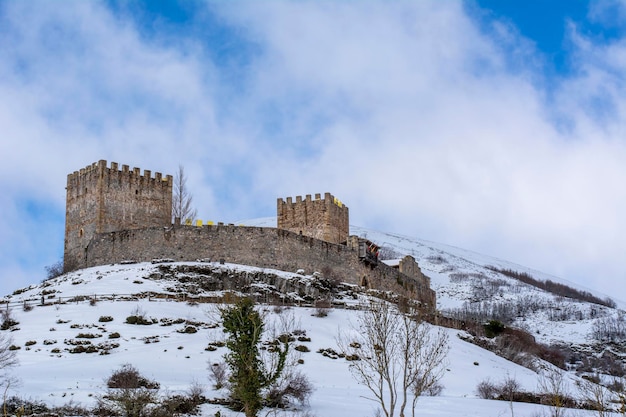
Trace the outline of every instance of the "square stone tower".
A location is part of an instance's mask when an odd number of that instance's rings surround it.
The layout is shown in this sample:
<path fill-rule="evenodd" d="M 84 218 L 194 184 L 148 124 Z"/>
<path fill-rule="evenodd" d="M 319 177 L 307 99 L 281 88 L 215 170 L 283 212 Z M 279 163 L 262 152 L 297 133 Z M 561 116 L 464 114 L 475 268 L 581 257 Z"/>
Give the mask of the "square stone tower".
<path fill-rule="evenodd" d="M 112 162 L 109 169 L 106 160 L 100 161 L 68 175 L 66 191 L 66 212 L 64 258 L 64 267 L 66 271 L 83 267 L 87 246 L 93 237 L 99 233 L 158 226 L 171 225 L 172 196 L 173 179 L 171 175 L 164 176 L 157 172 L 153 178 L 150 170 L 145 170 L 142 176 L 139 168 L 129 169 L 129 165 L 123 165 L 120 171 L 116 162 Z"/>
<path fill-rule="evenodd" d="M 349 234 L 349 208 L 329 193 L 325 193 L 323 200 L 320 194 L 315 194 L 315 200 L 308 194 L 304 199 L 297 195 L 295 203 L 290 196 L 284 201 L 281 197 L 277 201 L 277 228 L 287 230 L 332 243 L 345 244 Z"/>

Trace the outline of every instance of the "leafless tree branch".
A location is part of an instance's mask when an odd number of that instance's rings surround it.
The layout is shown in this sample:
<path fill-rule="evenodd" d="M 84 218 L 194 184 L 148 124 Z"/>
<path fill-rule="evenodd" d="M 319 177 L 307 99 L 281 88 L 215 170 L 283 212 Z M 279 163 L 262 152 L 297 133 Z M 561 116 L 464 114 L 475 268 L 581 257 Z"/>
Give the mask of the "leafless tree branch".
<path fill-rule="evenodd" d="M 400 417 L 404 417 L 406 408 L 410 399 L 414 416 L 417 399 L 424 392 L 435 385 L 443 375 L 443 367 L 449 349 L 447 334 L 442 330 L 435 333 L 430 326 L 417 318 L 402 314 L 391 304 L 380 301 L 371 301 L 363 310 L 352 329 L 350 335 L 344 334 L 339 336 L 338 341 L 340 348 L 353 359 L 350 366 L 354 378 L 368 389 L 373 396 L 367 398 L 378 403 L 385 417 L 394 417 L 397 408 Z"/>
<path fill-rule="evenodd" d="M 197 215 L 197 210 L 192 205 L 193 201 L 193 197 L 187 186 L 187 177 L 183 166 L 179 164 L 178 171 L 175 176 L 174 182 L 172 204 L 172 212 L 173 222 L 177 217 L 182 222 L 189 220 L 193 220 Z"/>

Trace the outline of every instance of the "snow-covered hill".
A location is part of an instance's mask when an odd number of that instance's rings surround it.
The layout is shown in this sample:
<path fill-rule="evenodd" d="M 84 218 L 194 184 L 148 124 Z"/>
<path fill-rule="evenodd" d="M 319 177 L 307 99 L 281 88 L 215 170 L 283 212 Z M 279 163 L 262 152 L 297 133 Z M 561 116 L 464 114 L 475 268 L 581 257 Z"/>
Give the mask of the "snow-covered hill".
<path fill-rule="evenodd" d="M 529 275 L 539 281 L 551 281 L 564 284 L 584 292 L 592 292 L 559 278 L 520 265 L 470 251 L 446 245 L 399 235 L 379 232 L 352 226 L 351 234 L 362 235 L 391 249 L 401 255 L 412 255 L 417 261 L 424 273 L 431 278 L 431 285 L 437 294 L 437 308 L 446 312 L 469 305 L 505 303 L 512 306 L 532 302 L 539 306 L 535 312 L 526 312 L 512 323 L 517 326 L 529 330 L 540 342 L 549 344 L 561 342 L 578 344 L 593 343 L 592 332 L 593 323 L 600 317 L 615 316 L 618 311 L 596 304 L 592 304 L 558 296 L 539 289 L 497 272 L 492 269 L 509 270 Z M 607 295 L 597 294 L 598 298 L 605 299 Z"/>
<path fill-rule="evenodd" d="M 223 295 L 223 290 L 201 282 L 197 271 L 207 270 L 224 281 L 248 278 L 254 292 L 272 295 L 277 283 L 291 290 L 290 299 L 297 300 L 315 286 L 315 276 L 301 275 L 293 271 L 276 271 L 232 264 L 190 263 L 140 264 L 106 265 L 73 272 L 16 292 L 6 297 L 12 318 L 19 323 L 10 332 L 20 363 L 12 372 L 22 383 L 11 388 L 11 393 L 58 406 L 71 400 L 90 406 L 105 390 L 105 377 L 127 362 L 171 392 L 185 391 L 194 381 L 203 384 L 207 398 L 224 396 L 223 392 L 213 391 L 207 366 L 220 360 L 226 349 L 206 350 L 210 343 L 225 339 L 213 304 L 204 302 Z M 413 255 L 437 292 L 439 310 L 452 311 L 469 303 L 500 302 L 514 304 L 529 297 L 561 310 L 574 309 L 583 313 L 581 320 L 551 320 L 547 310 L 539 309 L 516 319 L 516 324 L 525 328 L 540 341 L 547 343 L 589 344 L 593 342 L 591 331 L 594 321 L 617 314 L 615 309 L 560 298 L 486 268 L 490 266 L 527 273 L 538 279 L 555 279 L 514 264 L 439 244 L 353 227 L 351 233 L 369 238 L 399 255 Z M 301 369 L 312 381 L 316 391 L 302 411 L 320 417 L 358 417 L 374 415 L 375 404 L 365 398 L 367 391 L 353 381 L 345 359 L 331 359 L 318 353 L 319 349 L 337 347 L 336 339 L 340 331 L 354 321 L 356 311 L 344 308 L 333 308 L 327 317 L 317 317 L 312 307 L 279 308 L 262 305 L 270 322 L 284 315 L 292 315 L 296 324 L 312 341 L 303 343 L 310 351 L 302 353 Z M 505 402 L 478 399 L 476 393 L 476 384 L 487 379 L 497 382 L 512 376 L 528 391 L 537 391 L 539 377 L 535 372 L 515 364 L 458 337 L 464 332 L 448 329 L 451 346 L 441 396 L 421 398 L 418 402 L 421 416 L 490 416 L 511 415 L 510 405 Z M 514 404 L 514 413 L 518 416 L 548 415 L 546 407 L 530 404 Z M 142 326 L 127 324 L 125 319 L 139 310 L 156 323 Z M 225 416 L 238 414 L 217 405 L 203 405 L 203 416 L 214 416 L 218 410 Z M 344 293 L 338 304 L 348 307 L 359 302 L 360 293 Z M 89 341 L 94 353 L 80 352 L 76 345 Z M 593 309 L 597 312 L 595 319 L 584 315 Z M 190 325 L 196 329 L 195 334 L 183 331 Z M 263 280 L 249 279 L 260 275 L 273 277 Z M 571 372 L 566 379 L 573 382 L 577 377 Z M 257 220 L 255 225 L 264 225 L 268 220 Z M 580 416 L 593 414 L 577 411 Z M 178 269 L 176 274 L 163 273 Z"/>

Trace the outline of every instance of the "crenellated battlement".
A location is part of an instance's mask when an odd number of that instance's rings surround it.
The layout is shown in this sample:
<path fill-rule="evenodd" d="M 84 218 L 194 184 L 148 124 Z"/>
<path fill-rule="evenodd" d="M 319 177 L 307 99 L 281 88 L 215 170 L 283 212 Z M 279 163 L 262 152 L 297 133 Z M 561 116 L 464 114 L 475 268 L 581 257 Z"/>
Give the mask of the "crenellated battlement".
<path fill-rule="evenodd" d="M 132 187 L 143 190 L 154 188 L 159 190 L 171 188 L 174 178 L 170 175 L 163 176 L 161 172 L 155 172 L 153 178 L 151 170 L 144 170 L 142 176 L 140 168 L 135 167 L 131 170 L 129 165 L 122 165 L 120 170 L 118 162 L 112 162 L 108 168 L 106 160 L 101 160 L 68 175 L 67 180 L 67 190 L 75 196 L 77 196 L 87 193 L 98 180 L 104 183 L 118 182 L 119 186 Z"/>
<path fill-rule="evenodd" d="M 323 199 L 318 192 L 313 199 L 310 194 L 303 196 L 295 196 L 295 203 L 293 197 L 277 198 L 277 222 L 278 228 L 292 231 L 329 242 L 336 243 L 345 243 L 349 233 L 349 210 L 341 201 L 331 194 L 326 192 Z"/>
<path fill-rule="evenodd" d="M 322 201 L 326 203 L 331 202 L 339 207 L 343 207 L 343 203 L 339 199 L 335 197 L 331 194 L 327 192 L 322 199 L 320 193 L 316 193 L 314 200 L 310 194 L 303 196 L 295 196 L 295 202 L 293 201 L 293 197 L 287 197 L 286 201 L 282 198 L 278 198 L 278 204 L 295 204 L 304 202 L 309 203 L 315 201 Z"/>
<path fill-rule="evenodd" d="M 107 166 L 107 160 L 101 160 L 96 163 L 94 163 L 86 167 L 68 174 L 68 183 L 77 179 L 82 176 L 99 172 L 103 172 L 109 175 L 123 175 L 132 176 L 140 180 L 171 181 L 173 177 L 170 175 L 163 177 L 162 173 L 156 171 L 153 178 L 152 176 L 152 171 L 145 169 L 142 176 L 140 168 L 134 167 L 131 171 L 129 165 L 122 165 L 120 170 L 118 162 L 111 162 L 110 167 Z"/>

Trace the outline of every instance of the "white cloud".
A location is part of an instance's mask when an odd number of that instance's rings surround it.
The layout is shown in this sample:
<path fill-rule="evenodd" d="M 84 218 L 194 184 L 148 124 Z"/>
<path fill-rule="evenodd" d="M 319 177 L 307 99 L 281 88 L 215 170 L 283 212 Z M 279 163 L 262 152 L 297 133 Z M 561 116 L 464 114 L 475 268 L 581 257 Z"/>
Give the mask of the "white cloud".
<path fill-rule="evenodd" d="M 40 200 L 63 210 L 66 174 L 100 158 L 172 173 L 180 163 L 185 165 L 201 218 L 230 221 L 244 217 L 273 215 L 276 197 L 331 191 L 349 205 L 354 223 L 450 243 L 506 258 L 579 281 L 597 271 L 585 284 L 605 290 L 626 265 L 619 248 L 624 248 L 626 191 L 620 185 L 625 178 L 623 73 L 626 49 L 620 41 L 600 46 L 571 29 L 578 71 L 570 79 L 546 79 L 540 71 L 541 55 L 508 24 L 495 22 L 490 30 L 479 27 L 458 2 L 422 1 L 393 3 L 290 2 L 210 6 L 233 32 L 255 46 L 246 59 L 222 66 L 212 60 L 206 38 L 185 36 L 177 46 L 171 33 L 153 39 L 140 31 L 130 15 L 113 14 L 102 4 L 78 2 L 67 8 L 48 3 L 6 3 L 0 10 L 0 121 L 4 130 L 0 152 L 11 157 L 0 167 L 0 187 L 5 201 Z M 7 260 L 17 255 L 10 241 L 19 229 L 16 210 L 0 219 L 4 270 L 19 268 Z M 240 80 L 227 71 L 234 64 Z"/>
<path fill-rule="evenodd" d="M 624 144 L 618 133 L 623 122 L 620 71 L 593 73 L 585 67 L 594 61 L 621 70 L 621 46 L 596 56 L 601 49 L 590 40 L 579 46 L 579 64 L 583 74 L 557 85 L 548 85 L 536 69 L 540 60 L 529 43 L 501 25 L 498 32 L 503 38 L 495 40 L 484 35 L 457 4 L 419 2 L 392 7 L 369 4 L 367 8 L 348 5 L 300 3 L 244 11 L 241 19 L 266 47 L 266 61 L 259 62 L 255 102 L 263 104 L 268 100 L 291 102 L 293 93 L 309 98 L 293 109 L 296 131 L 307 130 L 298 124 L 306 122 L 317 152 L 297 158 L 276 158 L 270 167 L 262 167 L 263 189 L 333 191 L 351 206 L 354 220 L 462 245 L 518 261 L 579 280 L 589 277 L 599 287 L 608 292 L 607 271 L 615 272 L 624 263 L 618 249 L 623 247 L 624 222 L 620 219 L 626 196 L 614 186 L 626 177 Z M 571 131 L 551 122 L 564 118 L 573 123 Z M 613 114 L 612 127 L 594 112 Z M 602 110 L 589 98 L 597 95 L 609 110 Z M 528 56 L 528 66 L 511 69 L 511 63 L 521 63 Z M 518 45 L 512 52 L 502 46 Z"/>

